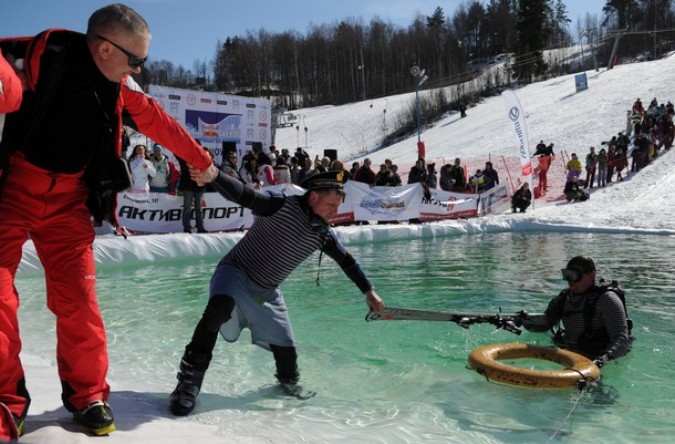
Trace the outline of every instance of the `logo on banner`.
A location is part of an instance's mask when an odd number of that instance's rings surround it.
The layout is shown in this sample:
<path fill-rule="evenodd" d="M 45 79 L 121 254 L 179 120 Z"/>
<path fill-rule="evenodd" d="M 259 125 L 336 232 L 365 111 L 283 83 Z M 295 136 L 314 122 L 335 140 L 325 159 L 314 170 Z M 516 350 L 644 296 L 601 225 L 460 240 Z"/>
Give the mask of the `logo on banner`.
<path fill-rule="evenodd" d="M 370 212 L 369 213 L 373 215 L 382 214 L 389 214 L 393 210 L 400 210 L 405 209 L 405 201 L 400 200 L 388 199 L 384 199 L 381 198 L 377 199 L 363 199 L 360 204 L 360 206 Z"/>
<path fill-rule="evenodd" d="M 187 99 L 188 106 L 189 105 L 195 105 L 196 103 L 196 96 L 193 94 L 188 94 Z"/>
<path fill-rule="evenodd" d="M 179 95 L 173 94 L 169 94 L 168 97 L 170 100 L 174 100 L 179 101 L 181 100 L 181 96 Z"/>
<path fill-rule="evenodd" d="M 510 120 L 515 121 L 517 121 L 520 115 L 519 110 L 519 109 L 515 106 L 511 108 L 509 112 L 509 116 Z"/>

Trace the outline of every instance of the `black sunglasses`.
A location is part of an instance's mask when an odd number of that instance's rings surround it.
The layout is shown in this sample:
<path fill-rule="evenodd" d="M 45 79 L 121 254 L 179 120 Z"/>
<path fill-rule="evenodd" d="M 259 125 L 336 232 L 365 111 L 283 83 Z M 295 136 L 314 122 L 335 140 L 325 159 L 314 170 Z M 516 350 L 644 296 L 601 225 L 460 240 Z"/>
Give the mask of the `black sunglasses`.
<path fill-rule="evenodd" d="M 579 282 L 582 278 L 584 273 L 582 269 L 577 267 L 570 268 L 565 268 L 561 270 L 562 279 L 567 281 L 570 283 L 574 283 Z"/>
<path fill-rule="evenodd" d="M 96 35 L 97 38 L 105 41 L 111 44 L 118 49 L 124 53 L 128 58 L 128 64 L 131 68 L 135 69 L 143 66 L 146 61 L 147 61 L 147 57 L 141 58 L 133 54 L 121 46 L 107 38 L 100 35 Z"/>

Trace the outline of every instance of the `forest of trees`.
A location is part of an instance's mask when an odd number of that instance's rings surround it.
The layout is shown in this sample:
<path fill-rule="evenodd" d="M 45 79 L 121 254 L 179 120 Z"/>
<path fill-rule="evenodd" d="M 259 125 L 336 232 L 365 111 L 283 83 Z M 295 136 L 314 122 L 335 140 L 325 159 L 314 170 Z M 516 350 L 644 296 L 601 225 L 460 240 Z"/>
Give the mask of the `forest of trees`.
<path fill-rule="evenodd" d="M 231 36 L 220 42 L 213 61 L 196 63 L 190 70 L 163 60 L 151 61 L 138 78 L 140 83 L 194 88 L 274 99 L 275 106 L 291 109 L 326 104 L 341 104 L 415 90 L 415 82 L 410 70 L 414 64 L 425 70 L 429 78 L 425 88 L 454 85 L 472 79 L 478 68 L 502 54 L 508 62 L 508 80 L 526 83 L 548 76 L 578 71 L 583 67 L 562 61 L 554 67 L 544 56 L 545 50 L 584 44 L 593 47 L 593 61 L 605 66 L 615 43 L 617 33 L 622 33 L 619 55 L 620 60 L 660 57 L 675 47 L 675 17 L 672 0 L 607 0 L 601 17 L 590 15 L 571 23 L 564 0 L 466 0 L 450 16 L 439 6 L 428 15 L 419 15 L 405 30 L 374 17 L 367 24 L 358 19 L 344 20 L 312 27 L 305 35 L 298 32 L 270 33 L 262 29 L 243 36 Z"/>

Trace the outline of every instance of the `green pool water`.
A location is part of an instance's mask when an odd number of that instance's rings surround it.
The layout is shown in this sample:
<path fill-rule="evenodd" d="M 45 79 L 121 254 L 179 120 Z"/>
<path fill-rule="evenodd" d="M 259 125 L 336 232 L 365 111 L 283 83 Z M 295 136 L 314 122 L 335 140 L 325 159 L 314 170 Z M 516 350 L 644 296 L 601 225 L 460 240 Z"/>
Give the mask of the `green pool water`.
<path fill-rule="evenodd" d="M 260 429 L 278 438 L 269 442 L 400 442 L 517 443 L 558 442 L 667 443 L 675 433 L 675 374 L 673 352 L 675 341 L 675 258 L 673 237 L 606 234 L 551 233 L 508 233 L 349 244 L 348 248 L 361 263 L 387 305 L 432 310 L 489 313 L 543 310 L 550 299 L 565 286 L 558 273 L 572 255 L 588 254 L 595 258 L 600 276 L 618 280 L 625 291 L 637 341 L 631 354 L 603 368 L 603 387 L 585 391 L 526 389 L 491 383 L 466 367 L 468 353 L 478 346 L 500 342 L 522 342 L 550 344 L 549 335 L 525 332 L 520 336 L 485 325 L 475 325 L 467 330 L 446 322 L 364 322 L 367 309 L 358 290 L 327 257 L 323 259 L 320 272 L 321 286 L 316 285 L 318 255 L 307 260 L 282 287 L 296 334 L 303 385 L 319 394 L 308 402 L 292 404 L 275 393 L 271 354 L 251 345 L 248 333 L 233 345 L 220 340 L 201 395 L 195 420 L 220 427 L 223 435 L 241 435 Z M 136 387 L 139 397 L 159 407 L 174 386 L 177 363 L 205 304 L 208 281 L 221 256 L 98 267 L 98 293 L 108 332 L 112 384 Z M 22 297 L 20 317 L 25 352 L 53 358 L 54 343 L 43 339 L 54 333 L 53 319 L 44 305 L 44 285 L 42 275 L 24 274 L 16 282 Z"/>

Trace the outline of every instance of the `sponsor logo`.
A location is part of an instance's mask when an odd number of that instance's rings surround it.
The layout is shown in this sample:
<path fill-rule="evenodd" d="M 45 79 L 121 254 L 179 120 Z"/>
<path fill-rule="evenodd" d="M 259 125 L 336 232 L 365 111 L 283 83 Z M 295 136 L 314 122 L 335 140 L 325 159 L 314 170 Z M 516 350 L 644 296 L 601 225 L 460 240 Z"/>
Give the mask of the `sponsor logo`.
<path fill-rule="evenodd" d="M 247 103 L 246 106 L 246 108 L 254 108 L 252 109 L 256 108 L 256 104 L 251 103 Z"/>
<path fill-rule="evenodd" d="M 201 98 L 200 101 L 200 103 L 208 104 L 212 103 L 212 100 L 210 99 L 205 98 Z"/>
<path fill-rule="evenodd" d="M 196 104 L 196 96 L 193 94 L 188 94 L 187 99 L 187 101 L 188 105 L 192 105 Z"/>
<path fill-rule="evenodd" d="M 217 100 L 216 103 L 218 105 L 226 105 L 229 103 L 225 100 Z"/>
<path fill-rule="evenodd" d="M 181 96 L 179 95 L 173 94 L 169 94 L 168 97 L 170 100 L 174 100 L 179 101 L 181 100 Z"/>

